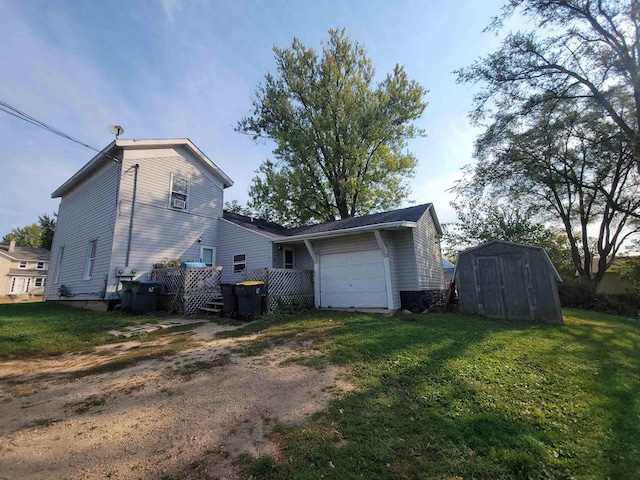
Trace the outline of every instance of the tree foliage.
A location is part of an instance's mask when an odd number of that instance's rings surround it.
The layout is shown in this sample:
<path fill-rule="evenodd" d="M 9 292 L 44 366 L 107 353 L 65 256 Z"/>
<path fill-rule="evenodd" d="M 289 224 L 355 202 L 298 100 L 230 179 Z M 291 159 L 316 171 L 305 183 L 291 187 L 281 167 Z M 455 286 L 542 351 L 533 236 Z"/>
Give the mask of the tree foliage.
<path fill-rule="evenodd" d="M 450 202 L 458 217 L 458 222 L 444 225 L 443 246 L 447 257 L 454 258 L 463 249 L 475 246 L 493 240 L 503 240 L 544 247 L 559 272 L 565 277 L 574 275 L 575 271 L 568 247 L 566 236 L 557 230 L 549 228 L 536 220 L 530 209 L 517 200 L 513 202 L 500 204 L 487 199 L 476 202 L 469 203 L 457 202 Z"/>
<path fill-rule="evenodd" d="M 303 223 L 349 217 L 399 205 L 408 193 L 407 178 L 413 175 L 417 160 L 406 150 L 407 140 L 424 134 L 411 123 L 421 116 L 426 106 L 423 100 L 425 90 L 417 83 L 408 79 L 403 67 L 398 66 L 377 85 L 373 84 L 375 70 L 363 47 L 347 37 L 344 30 L 331 30 L 320 55 L 296 39 L 288 49 L 274 47 L 277 75 L 266 74 L 265 83 L 257 88 L 253 102 L 253 114 L 240 120 L 235 130 L 250 135 L 254 140 L 269 139 L 275 142 L 274 159 L 265 161 L 259 168 L 250 190 L 251 206 L 261 211 L 268 208 L 282 224 Z"/>
<path fill-rule="evenodd" d="M 495 18 L 489 29 L 499 29 L 505 19 L 518 12 L 535 24 L 535 32 L 523 32 L 509 33 L 497 51 L 458 71 L 458 80 L 462 82 L 482 83 L 483 89 L 475 96 L 475 109 L 472 113 L 472 119 L 479 123 L 488 118 L 493 119 L 496 115 L 514 122 L 530 114 L 531 109 L 543 104 L 551 105 L 568 99 L 597 105 L 618 129 L 629 144 L 636 166 L 640 172 L 640 4 L 634 0 L 507 0 L 501 15 Z"/>
<path fill-rule="evenodd" d="M 13 239 L 16 243 L 16 246 L 21 247 L 44 248 L 50 250 L 56 223 L 55 214 L 51 217 L 46 213 L 38 217 L 38 223 L 33 223 L 21 228 L 13 228 L 10 233 L 6 234 L 2 239 L 0 243 L 5 244 L 9 244 Z"/>
<path fill-rule="evenodd" d="M 477 163 L 468 176 L 455 187 L 458 193 L 469 198 L 478 198 L 488 192 L 493 198 L 518 199 L 525 203 L 540 219 L 556 223 L 565 230 L 575 268 L 583 279 L 598 283 L 624 243 L 640 231 L 640 224 L 634 221 L 633 214 L 640 211 L 640 182 L 631 146 L 616 124 L 601 115 L 601 108 L 594 101 L 591 105 L 575 100 L 566 100 L 557 104 L 542 104 L 531 110 L 527 118 L 517 125 L 498 120 L 481 135 L 476 144 Z M 593 257 L 599 259 L 596 273 L 591 270 Z"/>

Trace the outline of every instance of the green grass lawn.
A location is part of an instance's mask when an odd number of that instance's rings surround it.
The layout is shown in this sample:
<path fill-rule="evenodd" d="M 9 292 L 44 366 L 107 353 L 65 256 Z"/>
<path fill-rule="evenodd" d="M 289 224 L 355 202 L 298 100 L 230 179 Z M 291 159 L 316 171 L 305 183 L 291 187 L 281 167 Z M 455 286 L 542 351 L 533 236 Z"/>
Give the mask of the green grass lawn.
<path fill-rule="evenodd" d="M 640 323 L 636 320 L 577 310 L 564 310 L 565 326 L 507 322 L 471 316 L 449 314 L 386 318 L 374 315 L 316 312 L 252 324 L 245 332 L 262 331 L 256 344 L 267 349 L 268 343 L 290 338 L 325 354 L 321 356 L 301 356 L 297 361 L 318 367 L 330 363 L 346 366 L 357 390 L 340 393 L 328 410 L 293 428 L 277 426 L 273 437 L 281 446 L 281 455 L 256 458 L 245 457 L 241 463 L 246 473 L 257 479 L 379 479 L 486 478 L 625 479 L 640 478 Z"/>
<path fill-rule="evenodd" d="M 47 303 L 23 303 L 19 304 L 0 304 L 0 359 L 25 358 L 91 350 L 94 346 L 118 341 L 115 337 L 106 332 L 112 329 L 116 329 L 133 324 L 141 319 L 148 321 L 148 318 L 127 316 L 111 312 L 97 312 Z"/>

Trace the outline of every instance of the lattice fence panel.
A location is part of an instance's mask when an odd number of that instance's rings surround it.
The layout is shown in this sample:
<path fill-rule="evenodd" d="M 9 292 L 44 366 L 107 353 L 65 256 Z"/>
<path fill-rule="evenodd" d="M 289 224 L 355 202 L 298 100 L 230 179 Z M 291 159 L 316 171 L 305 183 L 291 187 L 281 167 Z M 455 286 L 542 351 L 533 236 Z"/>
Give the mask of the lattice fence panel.
<path fill-rule="evenodd" d="M 152 280 L 162 282 L 163 288 L 160 298 L 160 308 L 165 310 L 174 311 L 184 315 L 189 315 L 197 312 L 199 308 L 212 300 L 219 292 L 219 286 L 221 278 L 221 267 L 208 267 L 204 268 L 177 268 L 153 269 L 151 276 Z"/>
<path fill-rule="evenodd" d="M 246 270 L 243 274 L 244 280 L 250 280 L 263 281 L 265 284 L 265 290 L 267 297 L 268 313 L 271 313 L 279 307 L 287 307 L 295 305 L 305 305 L 314 306 L 314 300 L 313 271 L 307 270 L 279 269 L 270 269 L 264 268 L 262 269 Z"/>

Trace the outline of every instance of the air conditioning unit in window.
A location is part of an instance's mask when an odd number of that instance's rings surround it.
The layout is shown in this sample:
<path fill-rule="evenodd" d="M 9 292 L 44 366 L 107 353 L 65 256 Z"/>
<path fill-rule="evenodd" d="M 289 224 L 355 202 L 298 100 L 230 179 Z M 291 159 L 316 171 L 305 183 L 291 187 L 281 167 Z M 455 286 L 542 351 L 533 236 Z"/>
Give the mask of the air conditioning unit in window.
<path fill-rule="evenodd" d="M 183 210 L 186 208 L 186 201 L 181 199 L 173 198 L 171 202 L 171 206 L 174 208 L 180 209 Z"/>

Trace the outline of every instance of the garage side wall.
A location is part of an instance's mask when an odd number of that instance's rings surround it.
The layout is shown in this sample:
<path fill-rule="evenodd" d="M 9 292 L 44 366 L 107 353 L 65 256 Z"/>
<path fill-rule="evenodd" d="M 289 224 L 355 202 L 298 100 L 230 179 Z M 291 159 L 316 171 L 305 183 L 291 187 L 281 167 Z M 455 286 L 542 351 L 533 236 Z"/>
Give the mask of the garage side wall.
<path fill-rule="evenodd" d="M 427 210 L 417 223 L 417 227 L 414 230 L 414 244 L 417 268 L 418 290 L 444 290 L 444 277 L 442 263 L 442 257 L 436 229 L 433 219 L 429 210 Z"/>

